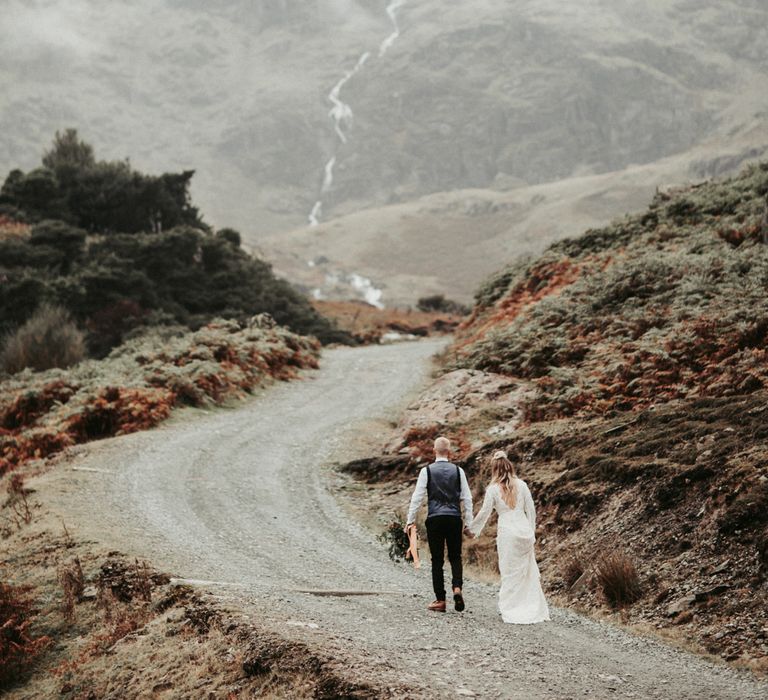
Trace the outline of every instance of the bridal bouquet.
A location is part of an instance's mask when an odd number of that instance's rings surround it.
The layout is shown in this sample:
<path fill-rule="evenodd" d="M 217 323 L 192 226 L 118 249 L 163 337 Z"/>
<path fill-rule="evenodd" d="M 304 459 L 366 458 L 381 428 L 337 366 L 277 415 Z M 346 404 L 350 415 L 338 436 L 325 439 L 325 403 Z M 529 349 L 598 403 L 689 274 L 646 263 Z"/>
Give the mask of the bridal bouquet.
<path fill-rule="evenodd" d="M 410 546 L 410 542 L 408 537 L 404 530 L 405 523 L 401 516 L 396 515 L 394 519 L 388 524 L 382 533 L 378 536 L 378 540 L 387 545 L 389 557 L 394 561 L 399 562 L 405 559 Z"/>

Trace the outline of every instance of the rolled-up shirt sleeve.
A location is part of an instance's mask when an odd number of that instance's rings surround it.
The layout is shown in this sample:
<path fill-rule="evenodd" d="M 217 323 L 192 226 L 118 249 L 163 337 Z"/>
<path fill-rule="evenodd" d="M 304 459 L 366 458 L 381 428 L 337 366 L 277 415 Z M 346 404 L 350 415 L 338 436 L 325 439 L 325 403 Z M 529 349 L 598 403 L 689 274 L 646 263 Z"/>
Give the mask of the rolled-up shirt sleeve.
<path fill-rule="evenodd" d="M 413 494 L 411 498 L 406 524 L 414 523 L 416 518 L 417 513 L 427 494 L 427 477 L 426 468 L 422 468 L 419 474 Z"/>
<path fill-rule="evenodd" d="M 460 468 L 461 495 L 460 498 L 464 513 L 464 523 L 468 526 L 473 520 L 473 505 L 472 496 L 464 470 Z"/>

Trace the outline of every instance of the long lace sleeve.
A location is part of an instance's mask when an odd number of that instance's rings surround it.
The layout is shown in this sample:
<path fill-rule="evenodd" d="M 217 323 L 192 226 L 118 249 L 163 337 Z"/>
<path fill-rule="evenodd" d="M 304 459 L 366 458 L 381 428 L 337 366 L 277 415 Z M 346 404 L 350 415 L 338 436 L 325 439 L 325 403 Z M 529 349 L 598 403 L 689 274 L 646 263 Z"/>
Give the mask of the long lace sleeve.
<path fill-rule="evenodd" d="M 530 490 L 525 482 L 520 481 L 522 494 L 524 499 L 524 510 L 532 530 L 535 534 L 536 526 L 536 512 L 535 507 Z"/>
<path fill-rule="evenodd" d="M 485 526 L 493 510 L 494 502 L 494 485 L 489 485 L 486 489 L 482 507 L 469 526 L 470 531 L 476 536 L 478 536 Z"/>

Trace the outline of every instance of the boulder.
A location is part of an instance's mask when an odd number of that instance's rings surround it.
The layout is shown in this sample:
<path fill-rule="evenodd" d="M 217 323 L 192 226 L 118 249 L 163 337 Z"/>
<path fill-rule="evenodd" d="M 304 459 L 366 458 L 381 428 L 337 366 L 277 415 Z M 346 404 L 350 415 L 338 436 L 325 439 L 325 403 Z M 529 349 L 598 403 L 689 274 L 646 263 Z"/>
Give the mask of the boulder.
<path fill-rule="evenodd" d="M 697 596 L 694 593 L 677 599 L 670 604 L 667 609 L 667 617 L 674 617 L 684 612 L 696 604 L 697 600 Z"/>

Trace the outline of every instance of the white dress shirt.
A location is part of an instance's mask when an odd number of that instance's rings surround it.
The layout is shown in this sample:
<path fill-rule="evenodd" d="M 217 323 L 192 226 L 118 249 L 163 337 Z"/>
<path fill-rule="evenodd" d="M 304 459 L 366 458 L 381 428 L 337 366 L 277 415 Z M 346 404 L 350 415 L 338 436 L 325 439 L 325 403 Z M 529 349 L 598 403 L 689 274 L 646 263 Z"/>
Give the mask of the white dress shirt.
<path fill-rule="evenodd" d="M 415 522 L 416 515 L 426 496 L 428 483 L 427 468 L 423 467 L 420 471 L 411 500 L 406 524 L 408 525 Z M 460 499 L 463 512 L 464 523 L 467 525 L 473 521 L 473 511 L 472 496 L 464 470 L 459 468 L 461 490 L 460 495 Z M 449 460 L 445 457 L 437 457 L 435 462 L 448 462 Z"/>

